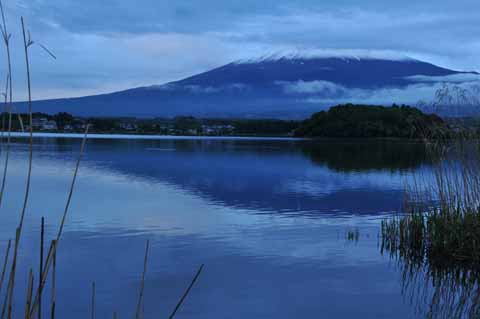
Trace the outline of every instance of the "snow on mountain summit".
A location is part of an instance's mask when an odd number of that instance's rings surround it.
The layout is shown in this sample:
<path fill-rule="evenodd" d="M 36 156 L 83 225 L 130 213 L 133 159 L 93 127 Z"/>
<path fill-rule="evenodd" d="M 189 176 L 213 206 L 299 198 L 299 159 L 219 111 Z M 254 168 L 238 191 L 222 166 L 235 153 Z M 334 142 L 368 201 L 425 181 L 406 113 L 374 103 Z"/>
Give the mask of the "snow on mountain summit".
<path fill-rule="evenodd" d="M 324 49 L 320 50 L 316 49 L 317 50 L 310 50 L 278 51 L 260 56 L 255 58 L 248 58 L 237 60 L 234 64 L 252 64 L 266 62 L 274 62 L 284 60 L 297 60 L 330 59 L 354 60 L 358 61 L 363 60 L 379 60 L 402 61 L 410 61 L 414 62 L 419 61 L 404 54 L 392 51 L 378 50 L 328 50 Z"/>

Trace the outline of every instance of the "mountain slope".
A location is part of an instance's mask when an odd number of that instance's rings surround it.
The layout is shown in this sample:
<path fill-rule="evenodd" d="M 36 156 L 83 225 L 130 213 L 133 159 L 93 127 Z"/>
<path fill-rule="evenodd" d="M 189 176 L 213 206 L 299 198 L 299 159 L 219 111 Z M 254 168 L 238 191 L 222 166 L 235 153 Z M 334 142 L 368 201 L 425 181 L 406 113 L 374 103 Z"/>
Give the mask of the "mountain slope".
<path fill-rule="evenodd" d="M 357 102 L 386 104 L 399 103 L 413 103 L 424 97 L 418 95 L 433 94 L 439 83 L 451 81 L 465 83 L 480 80 L 476 72 L 460 72 L 439 67 L 432 64 L 409 58 L 390 59 L 371 57 L 364 58 L 354 57 L 308 57 L 294 56 L 269 57 L 255 60 L 238 61 L 179 81 L 157 86 L 144 87 L 108 94 L 78 98 L 38 101 L 34 103 L 35 110 L 51 113 L 64 111 L 83 116 L 143 116 L 170 117 L 180 115 L 191 115 L 199 117 L 251 117 L 304 118 L 321 109 L 338 103 Z"/>
<path fill-rule="evenodd" d="M 296 58 L 290 59 L 283 58 L 275 60 L 270 60 L 234 63 L 176 82 L 179 85 L 189 85 L 212 86 L 229 85 L 241 83 L 247 83 L 259 86 L 267 86 L 279 81 L 292 82 L 301 80 L 306 82 L 320 80 L 338 83 L 348 87 L 368 87 L 395 85 L 405 85 L 409 83 L 406 77 L 417 75 L 442 76 L 451 75 L 459 72 L 438 67 L 431 64 L 411 59 L 399 60 L 364 59 L 346 58 L 324 58 L 310 59 Z"/>

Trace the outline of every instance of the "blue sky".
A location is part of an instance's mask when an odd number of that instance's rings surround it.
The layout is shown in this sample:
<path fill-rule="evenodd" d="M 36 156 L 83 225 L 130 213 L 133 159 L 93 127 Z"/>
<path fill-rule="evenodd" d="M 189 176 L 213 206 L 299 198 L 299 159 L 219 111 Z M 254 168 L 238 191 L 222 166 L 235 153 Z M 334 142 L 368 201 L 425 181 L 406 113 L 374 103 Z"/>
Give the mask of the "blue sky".
<path fill-rule="evenodd" d="M 66 97 L 109 92 L 138 86 L 159 84 L 178 79 L 239 59 L 249 58 L 279 51 L 321 49 L 335 50 L 356 49 L 395 52 L 430 61 L 439 65 L 462 70 L 480 70 L 480 26 L 478 19 L 480 4 L 478 0 L 437 1 L 323 0 L 288 1 L 284 0 L 247 0 L 237 1 L 215 0 L 133 0 L 4 0 L 9 28 L 13 34 L 16 99 L 25 97 L 20 30 L 20 16 L 24 16 L 34 40 L 47 46 L 58 56 L 57 60 L 50 59 L 39 47 L 32 47 L 34 98 Z M 3 64 L 0 69 L 6 71 Z"/>

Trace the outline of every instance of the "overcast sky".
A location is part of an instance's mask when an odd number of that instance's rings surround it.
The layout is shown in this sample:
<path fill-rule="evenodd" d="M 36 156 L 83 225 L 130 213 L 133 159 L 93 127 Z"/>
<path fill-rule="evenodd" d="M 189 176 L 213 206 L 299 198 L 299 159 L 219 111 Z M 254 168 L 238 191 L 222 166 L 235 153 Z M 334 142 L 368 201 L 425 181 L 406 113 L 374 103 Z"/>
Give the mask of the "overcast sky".
<path fill-rule="evenodd" d="M 459 70 L 480 70 L 480 0 L 409 0 L 397 1 L 375 0 L 301 0 L 297 1 L 275 0 L 246 0 L 238 1 L 216 0 L 3 0 L 6 8 L 8 27 L 12 33 L 16 100 L 24 97 L 24 70 L 20 31 L 20 16 L 24 16 L 34 41 L 43 44 L 56 54 L 58 60 L 53 60 L 38 46 L 31 47 L 34 99 L 66 97 L 109 92 L 138 86 L 158 84 L 180 79 L 238 59 L 244 59 L 284 50 L 354 49 L 396 52 Z M 0 68 L 5 74 L 5 64 Z M 1 58 L 6 54 L 1 50 Z"/>

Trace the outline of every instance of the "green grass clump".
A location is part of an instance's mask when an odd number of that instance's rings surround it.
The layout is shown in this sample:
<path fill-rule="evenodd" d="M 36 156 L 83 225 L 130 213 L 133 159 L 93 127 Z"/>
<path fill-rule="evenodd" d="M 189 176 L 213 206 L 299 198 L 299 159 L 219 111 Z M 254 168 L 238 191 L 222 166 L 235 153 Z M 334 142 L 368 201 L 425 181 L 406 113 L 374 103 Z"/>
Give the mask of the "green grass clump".
<path fill-rule="evenodd" d="M 438 264 L 441 268 L 461 266 L 480 273 L 480 208 L 476 207 L 463 210 L 459 208 L 454 211 L 446 211 L 436 207 L 427 213 L 414 212 L 404 216 L 383 221 L 381 230 L 382 236 L 382 249 L 412 263 L 419 264 L 427 262 L 431 265 Z"/>

